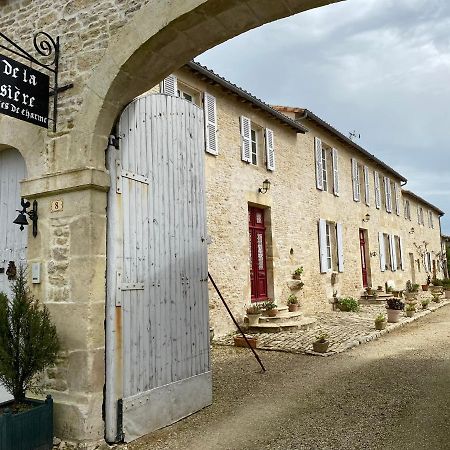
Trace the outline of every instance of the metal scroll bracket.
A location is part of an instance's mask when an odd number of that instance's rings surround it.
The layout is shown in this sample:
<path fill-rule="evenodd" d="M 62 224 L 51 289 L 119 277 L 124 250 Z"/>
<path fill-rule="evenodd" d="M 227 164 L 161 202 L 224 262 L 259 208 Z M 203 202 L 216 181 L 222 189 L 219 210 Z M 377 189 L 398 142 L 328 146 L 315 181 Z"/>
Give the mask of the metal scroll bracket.
<path fill-rule="evenodd" d="M 73 87 L 73 83 L 68 84 L 60 87 L 58 83 L 59 66 L 60 46 L 59 36 L 54 39 L 46 32 L 40 31 L 33 35 L 33 42 L 34 48 L 40 56 L 40 60 L 34 57 L 11 39 L 7 37 L 4 33 L 0 32 L 0 48 L 20 57 L 40 67 L 49 72 L 53 75 L 54 82 L 52 88 L 48 94 L 53 97 L 53 118 L 47 119 L 53 122 L 53 132 L 56 132 L 58 105 L 58 94 Z"/>

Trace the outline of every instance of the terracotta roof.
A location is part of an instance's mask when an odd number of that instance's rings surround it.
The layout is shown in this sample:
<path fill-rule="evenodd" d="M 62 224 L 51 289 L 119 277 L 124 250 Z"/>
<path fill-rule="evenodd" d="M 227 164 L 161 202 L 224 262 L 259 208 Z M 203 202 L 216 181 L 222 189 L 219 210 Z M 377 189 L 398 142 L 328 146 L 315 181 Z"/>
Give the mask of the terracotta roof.
<path fill-rule="evenodd" d="M 217 84 L 236 94 L 237 95 L 255 106 L 268 113 L 276 119 L 289 126 L 298 133 L 305 133 L 309 130 L 305 126 L 296 121 L 291 119 L 273 108 L 269 105 L 241 88 L 215 73 L 206 67 L 194 61 L 190 61 L 184 66 L 206 77 Z"/>
<path fill-rule="evenodd" d="M 417 201 L 422 203 L 426 205 L 430 208 L 436 211 L 441 217 L 445 214 L 444 212 L 434 205 L 430 203 L 416 194 L 408 190 L 402 189 L 402 193 L 405 195 L 409 196 Z"/>
<path fill-rule="evenodd" d="M 304 116 L 299 120 L 310 120 L 316 124 L 324 128 L 328 131 L 333 134 L 341 141 L 354 149 L 379 165 L 387 172 L 404 182 L 408 181 L 405 177 L 396 171 L 391 167 L 363 148 L 344 135 L 328 123 L 323 120 L 307 109 L 287 106 L 279 106 L 273 106 L 273 108 L 281 112 L 298 113 Z"/>

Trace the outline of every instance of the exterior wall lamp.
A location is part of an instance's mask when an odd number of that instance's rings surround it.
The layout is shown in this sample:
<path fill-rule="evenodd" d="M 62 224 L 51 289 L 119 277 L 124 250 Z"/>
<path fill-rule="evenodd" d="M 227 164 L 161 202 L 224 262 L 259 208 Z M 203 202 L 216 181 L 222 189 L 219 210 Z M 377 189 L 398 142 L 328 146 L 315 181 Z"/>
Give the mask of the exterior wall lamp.
<path fill-rule="evenodd" d="M 415 230 L 414 227 L 412 227 L 409 232 L 409 234 L 414 234 Z"/>
<path fill-rule="evenodd" d="M 370 219 L 370 215 L 368 212 L 362 220 L 364 222 L 368 222 Z"/>
<path fill-rule="evenodd" d="M 269 180 L 267 179 L 266 178 L 263 182 L 263 187 L 258 189 L 258 192 L 263 194 L 267 193 L 267 192 L 270 188 L 271 184 Z"/>
<path fill-rule="evenodd" d="M 22 210 L 15 210 L 20 213 L 13 222 L 15 224 L 20 225 L 21 232 L 24 228 L 24 225 L 28 225 L 27 215 L 32 222 L 33 228 L 32 232 L 34 237 L 38 236 L 37 235 L 37 223 L 38 219 L 37 206 L 37 202 L 35 199 L 33 202 L 33 207 L 31 211 L 26 211 L 30 206 L 30 202 L 26 201 L 23 198 L 21 201 Z"/>

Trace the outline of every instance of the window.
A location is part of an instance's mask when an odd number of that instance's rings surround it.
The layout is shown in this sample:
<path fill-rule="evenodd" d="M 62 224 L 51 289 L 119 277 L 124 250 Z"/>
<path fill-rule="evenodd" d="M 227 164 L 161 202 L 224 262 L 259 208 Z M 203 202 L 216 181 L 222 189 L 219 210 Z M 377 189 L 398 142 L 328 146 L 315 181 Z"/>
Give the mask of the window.
<path fill-rule="evenodd" d="M 339 196 L 339 178 L 338 155 L 338 150 L 327 145 L 319 138 L 315 136 L 315 148 L 316 170 L 316 186 L 319 190 L 332 193 L 336 196 Z"/>
<path fill-rule="evenodd" d="M 178 80 L 177 87 L 177 92 L 179 97 L 184 99 L 197 105 L 197 106 L 201 106 L 201 96 L 199 91 Z"/>
<path fill-rule="evenodd" d="M 251 158 L 250 163 L 254 165 L 257 165 L 258 159 L 258 134 L 256 130 L 252 128 L 251 131 L 251 137 L 250 141 L 251 147 Z"/>
<path fill-rule="evenodd" d="M 378 172 L 374 170 L 374 184 L 375 200 L 375 204 L 377 209 L 381 209 L 381 200 L 382 196 L 381 195 L 380 176 Z"/>
<path fill-rule="evenodd" d="M 342 224 L 328 221 L 321 219 L 319 222 L 319 252 L 321 273 L 326 273 L 332 271 L 336 271 L 343 272 L 344 268 L 343 251 L 343 243 Z"/>
<path fill-rule="evenodd" d="M 391 271 L 404 270 L 402 238 L 400 236 L 379 232 L 379 244 L 380 266 L 381 271 L 384 272 L 389 270 Z"/>
<path fill-rule="evenodd" d="M 428 212 L 429 226 L 430 228 L 434 228 L 433 218 L 433 214 L 432 211 L 430 211 Z"/>
<path fill-rule="evenodd" d="M 260 166 L 265 162 L 267 170 L 271 171 L 275 170 L 274 132 L 268 128 L 264 129 L 258 125 L 254 123 L 248 118 L 244 116 L 240 116 L 240 126 L 242 147 L 241 160 L 256 166 Z M 265 153 L 263 150 L 263 143 L 264 141 Z"/>
<path fill-rule="evenodd" d="M 326 148 L 322 147 L 322 152 L 321 150 L 322 156 L 321 155 L 322 161 L 322 169 L 323 185 L 323 189 L 324 191 L 328 191 L 328 178 L 327 171 L 328 167 L 327 162 L 327 152 Z"/>
<path fill-rule="evenodd" d="M 419 225 L 424 225 L 424 221 L 423 208 L 419 206 L 417 206 L 418 222 Z"/>
<path fill-rule="evenodd" d="M 411 220 L 411 215 L 410 204 L 409 200 L 405 199 L 404 202 L 404 215 L 405 219 L 410 220 Z"/>
<path fill-rule="evenodd" d="M 364 190 L 365 204 L 368 206 L 370 206 L 370 187 L 369 172 L 369 168 L 366 166 L 364 166 Z"/>
<path fill-rule="evenodd" d="M 361 165 L 356 159 L 352 158 L 352 177 L 353 193 L 353 197 L 354 201 L 359 202 L 361 198 L 361 177 L 362 167 Z"/>

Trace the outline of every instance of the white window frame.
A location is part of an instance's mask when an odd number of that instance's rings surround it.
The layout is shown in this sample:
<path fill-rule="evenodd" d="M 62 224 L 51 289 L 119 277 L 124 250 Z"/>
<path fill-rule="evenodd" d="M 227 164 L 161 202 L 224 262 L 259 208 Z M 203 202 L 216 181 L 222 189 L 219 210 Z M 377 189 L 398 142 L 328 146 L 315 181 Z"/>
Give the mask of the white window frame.
<path fill-rule="evenodd" d="M 251 126 L 250 133 L 250 164 L 254 166 L 258 166 L 258 147 L 259 143 L 258 134 L 258 130 Z M 253 138 L 254 135 L 254 140 Z"/>

